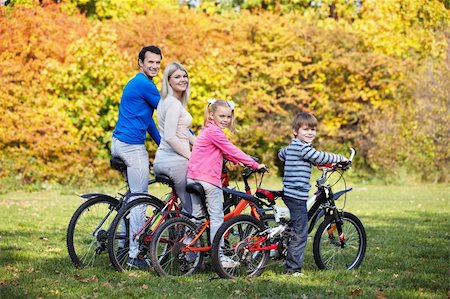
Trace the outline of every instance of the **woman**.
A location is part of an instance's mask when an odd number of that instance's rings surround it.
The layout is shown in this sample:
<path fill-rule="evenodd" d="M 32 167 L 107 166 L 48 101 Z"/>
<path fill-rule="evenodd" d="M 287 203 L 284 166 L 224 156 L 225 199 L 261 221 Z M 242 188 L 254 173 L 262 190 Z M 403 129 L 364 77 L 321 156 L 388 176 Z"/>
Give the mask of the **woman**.
<path fill-rule="evenodd" d="M 174 183 L 175 189 L 182 204 L 182 210 L 190 214 L 192 213 L 192 205 L 190 195 L 185 191 L 186 183 L 186 178 L 188 162 L 191 155 L 191 146 L 195 141 L 195 136 L 190 132 L 189 128 L 192 123 L 192 117 L 189 113 L 186 108 L 190 93 L 190 87 L 188 73 L 185 67 L 181 64 L 177 62 L 172 62 L 164 69 L 161 94 L 161 100 L 157 109 L 158 124 L 161 137 L 161 141 L 155 157 L 154 166 L 154 170 L 156 174 L 162 174 L 166 175 L 172 179 Z"/>

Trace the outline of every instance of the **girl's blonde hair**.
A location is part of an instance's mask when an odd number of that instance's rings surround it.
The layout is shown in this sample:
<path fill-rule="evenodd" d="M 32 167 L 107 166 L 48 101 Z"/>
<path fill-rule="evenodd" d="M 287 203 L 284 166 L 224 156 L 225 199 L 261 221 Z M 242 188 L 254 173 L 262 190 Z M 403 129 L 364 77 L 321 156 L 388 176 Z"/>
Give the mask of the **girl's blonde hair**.
<path fill-rule="evenodd" d="M 168 95 L 173 95 L 173 90 L 169 83 L 170 76 L 176 71 L 179 70 L 183 71 L 189 76 L 188 72 L 184 65 L 178 62 L 172 62 L 164 69 L 163 76 L 161 92 L 161 100 L 165 99 Z M 189 79 L 188 84 L 186 90 L 182 93 L 182 97 L 180 100 L 185 107 L 187 103 L 190 95 L 190 81 Z"/>
<path fill-rule="evenodd" d="M 208 99 L 208 104 L 205 108 L 204 113 L 204 127 L 208 121 L 209 121 L 211 113 L 215 113 L 217 111 L 218 107 L 223 107 L 230 108 L 232 112 L 231 123 L 230 121 L 229 129 L 233 132 L 235 132 L 235 128 L 234 109 L 234 103 L 221 99 Z"/>

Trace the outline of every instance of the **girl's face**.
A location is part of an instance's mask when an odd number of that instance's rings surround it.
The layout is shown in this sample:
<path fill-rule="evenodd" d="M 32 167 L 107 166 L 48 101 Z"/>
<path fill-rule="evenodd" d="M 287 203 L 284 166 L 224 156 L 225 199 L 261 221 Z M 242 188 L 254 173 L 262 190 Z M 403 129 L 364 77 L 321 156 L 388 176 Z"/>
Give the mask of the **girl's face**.
<path fill-rule="evenodd" d="M 189 81 L 188 76 L 186 72 L 182 70 L 176 70 L 170 77 L 169 79 L 169 83 L 173 90 L 174 94 L 180 94 L 186 90 L 188 86 Z"/>
<path fill-rule="evenodd" d="M 296 135 L 296 138 L 306 143 L 311 144 L 315 138 L 316 134 L 316 127 L 311 127 L 307 125 L 301 125 L 297 132 L 295 131 L 294 130 L 294 135 Z"/>
<path fill-rule="evenodd" d="M 232 119 L 232 111 L 230 107 L 218 106 L 215 112 L 211 112 L 210 115 L 210 119 L 214 121 L 216 125 L 223 129 L 227 128 L 230 124 Z"/>

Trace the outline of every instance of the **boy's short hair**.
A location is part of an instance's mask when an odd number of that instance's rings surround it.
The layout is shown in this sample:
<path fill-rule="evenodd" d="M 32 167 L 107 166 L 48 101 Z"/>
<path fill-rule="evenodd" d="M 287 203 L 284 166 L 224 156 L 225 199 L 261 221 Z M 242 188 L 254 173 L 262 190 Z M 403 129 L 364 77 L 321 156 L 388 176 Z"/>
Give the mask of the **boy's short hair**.
<path fill-rule="evenodd" d="M 305 125 L 309 127 L 316 127 L 318 122 L 316 118 L 313 115 L 306 112 L 299 112 L 295 117 L 293 121 L 292 126 L 293 131 L 297 132 L 302 125 Z"/>

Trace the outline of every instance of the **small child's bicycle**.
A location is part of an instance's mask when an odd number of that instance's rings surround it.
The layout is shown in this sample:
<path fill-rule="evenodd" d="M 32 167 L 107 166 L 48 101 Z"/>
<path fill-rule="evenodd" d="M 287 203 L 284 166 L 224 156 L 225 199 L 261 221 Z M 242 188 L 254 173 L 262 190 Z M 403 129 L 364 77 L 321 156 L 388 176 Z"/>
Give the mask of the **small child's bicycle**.
<path fill-rule="evenodd" d="M 270 199 L 268 203 L 263 204 L 273 209 L 273 214 L 259 220 L 253 217 L 242 215 L 235 217 L 225 222 L 218 231 L 213 241 L 211 255 L 214 268 L 221 278 L 233 278 L 251 276 L 256 276 L 262 273 L 266 267 L 270 256 L 274 255 L 282 258 L 286 256 L 289 240 L 292 234 L 287 218 L 289 214 L 289 209 L 275 206 L 275 199 L 281 195 L 279 191 L 258 190 L 254 195 Z M 308 233 L 312 231 L 317 222 L 323 219 L 316 231 L 313 243 L 314 260 L 319 269 L 353 269 L 358 267 L 363 261 L 367 245 L 365 229 L 360 220 L 354 215 L 337 208 L 335 202 L 343 195 L 352 190 L 352 187 L 333 193 L 331 185 L 326 183 L 331 174 L 338 172 L 342 179 L 344 172 L 350 168 L 355 152 L 352 148 L 349 161 L 320 166 L 322 174 L 317 180 L 317 190 L 315 194 L 309 201 L 314 201 L 308 211 L 309 228 Z M 262 219 L 266 224 L 275 220 L 280 225 L 262 228 Z M 230 268 L 230 263 L 222 264 L 223 256 L 227 256 L 229 260 L 233 260 L 234 266 Z"/>

